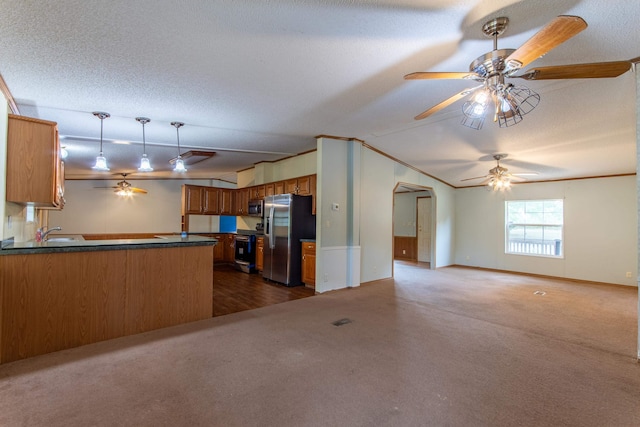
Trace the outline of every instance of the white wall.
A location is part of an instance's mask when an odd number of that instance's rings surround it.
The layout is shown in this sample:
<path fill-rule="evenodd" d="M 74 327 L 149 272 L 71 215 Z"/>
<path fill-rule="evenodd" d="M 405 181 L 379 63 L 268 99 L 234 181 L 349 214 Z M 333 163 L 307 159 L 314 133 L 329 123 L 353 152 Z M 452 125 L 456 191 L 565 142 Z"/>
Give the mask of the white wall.
<path fill-rule="evenodd" d="M 435 266 L 442 267 L 453 263 L 454 216 L 455 200 L 454 189 L 426 175 L 405 166 L 359 143 L 323 138 L 318 141 L 318 237 L 316 291 L 320 292 L 352 286 L 367 282 L 391 277 L 393 264 L 393 211 L 394 189 L 399 182 L 423 186 L 432 189 L 436 202 L 436 243 Z M 348 272 L 350 264 L 359 256 L 359 283 L 354 283 Z M 352 209 L 331 210 L 332 203 L 338 203 L 341 207 L 349 204 L 350 200 L 353 205 Z M 349 173 L 356 175 L 359 182 L 349 183 Z M 357 154 L 348 150 L 357 148 Z M 349 215 L 354 222 L 349 224 Z M 415 221 L 415 207 L 412 214 Z"/>
<path fill-rule="evenodd" d="M 398 193 L 394 194 L 394 207 L 393 226 L 394 236 L 411 237 L 417 237 L 417 198 L 422 197 L 430 197 L 430 192 L 414 191 L 415 192 Z"/>
<path fill-rule="evenodd" d="M 489 192 L 483 188 L 460 189 L 456 191 L 456 264 L 609 283 L 637 286 L 637 221 L 636 178 L 632 176 L 616 177 L 514 185 L 509 192 Z M 505 254 L 504 248 L 505 234 L 505 200 L 529 200 L 533 199 L 564 199 L 564 259 Z M 631 277 L 626 277 L 627 272 L 631 272 Z"/>
<path fill-rule="evenodd" d="M 208 185 L 220 187 L 232 187 L 229 183 L 211 180 L 130 180 L 133 186 L 144 188 L 149 193 L 135 195 L 130 198 L 119 197 L 109 188 L 95 188 L 115 185 L 118 179 L 108 181 L 100 180 L 65 180 L 65 195 L 66 203 L 63 210 L 49 212 L 49 226 L 61 226 L 64 234 L 79 234 L 167 232 L 181 232 L 181 189 L 183 184 Z M 219 217 L 215 216 L 195 215 L 190 217 L 190 231 L 201 232 L 218 232 Z"/>

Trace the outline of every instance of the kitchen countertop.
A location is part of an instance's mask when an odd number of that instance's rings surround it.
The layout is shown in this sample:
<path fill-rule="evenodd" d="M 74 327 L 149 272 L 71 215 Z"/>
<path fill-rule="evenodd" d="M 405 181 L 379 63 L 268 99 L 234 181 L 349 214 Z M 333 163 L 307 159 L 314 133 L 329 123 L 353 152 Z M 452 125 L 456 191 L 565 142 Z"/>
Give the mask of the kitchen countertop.
<path fill-rule="evenodd" d="M 316 242 L 316 239 L 312 239 L 304 238 L 299 240 L 301 241 L 299 242 Z"/>
<path fill-rule="evenodd" d="M 140 249 L 146 249 L 172 247 L 184 247 L 195 246 L 214 245 L 218 243 L 217 239 L 202 236 L 190 235 L 186 238 L 161 236 L 163 238 L 136 239 L 92 240 L 80 240 L 80 239 L 60 241 L 54 239 L 54 235 L 52 235 L 52 240 L 45 242 L 39 242 L 32 241 L 13 243 L 3 243 L 0 251 L 0 255 L 18 255 L 27 254 L 60 253 L 115 250 Z"/>

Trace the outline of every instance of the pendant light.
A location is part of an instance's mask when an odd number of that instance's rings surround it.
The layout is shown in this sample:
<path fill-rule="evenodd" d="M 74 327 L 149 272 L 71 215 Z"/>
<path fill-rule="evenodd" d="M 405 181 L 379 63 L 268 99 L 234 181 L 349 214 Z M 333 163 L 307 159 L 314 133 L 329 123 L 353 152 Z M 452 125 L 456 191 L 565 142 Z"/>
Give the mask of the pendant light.
<path fill-rule="evenodd" d="M 181 127 L 185 124 L 181 122 L 171 122 L 172 126 L 176 127 L 177 136 L 178 154 L 178 155 L 175 162 L 175 166 L 173 170 L 176 172 L 186 172 L 187 169 L 185 167 L 184 162 L 181 156 L 180 152 L 179 129 Z"/>
<path fill-rule="evenodd" d="M 137 171 L 144 172 L 149 172 L 153 171 L 146 153 L 145 125 L 151 120 L 145 117 L 136 117 L 136 121 L 142 124 L 143 132 L 143 154 L 141 158 L 140 166 Z"/>
<path fill-rule="evenodd" d="M 110 170 L 107 166 L 106 158 L 103 155 L 103 122 L 105 118 L 109 118 L 111 114 L 104 112 L 93 112 L 93 115 L 99 118 L 101 122 L 100 145 L 100 149 L 99 156 L 96 157 L 96 162 L 92 169 L 100 171 L 108 171 Z"/>

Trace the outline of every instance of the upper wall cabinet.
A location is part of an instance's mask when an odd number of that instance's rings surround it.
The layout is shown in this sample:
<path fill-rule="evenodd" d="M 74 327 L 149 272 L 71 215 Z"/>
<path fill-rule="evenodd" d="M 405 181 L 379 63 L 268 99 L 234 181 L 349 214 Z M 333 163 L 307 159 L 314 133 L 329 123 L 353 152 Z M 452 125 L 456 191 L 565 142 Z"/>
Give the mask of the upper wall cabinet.
<path fill-rule="evenodd" d="M 183 202 L 183 214 L 196 214 L 215 215 L 219 214 L 218 203 L 218 199 L 220 188 L 191 185 L 184 184 L 182 194 Z"/>
<path fill-rule="evenodd" d="M 33 203 L 36 207 L 62 209 L 64 204 L 64 173 L 63 164 L 61 160 L 57 124 L 53 122 L 9 114 L 8 119 L 7 151 L 6 192 L 6 201 L 20 203 Z"/>

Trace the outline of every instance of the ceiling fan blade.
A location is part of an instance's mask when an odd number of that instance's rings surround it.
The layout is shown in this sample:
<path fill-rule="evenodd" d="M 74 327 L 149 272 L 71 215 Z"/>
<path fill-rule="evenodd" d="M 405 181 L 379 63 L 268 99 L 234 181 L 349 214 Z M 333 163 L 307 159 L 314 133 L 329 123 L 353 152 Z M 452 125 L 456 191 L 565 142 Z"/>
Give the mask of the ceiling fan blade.
<path fill-rule="evenodd" d="M 404 79 L 408 80 L 423 79 L 478 79 L 482 80 L 482 78 L 479 74 L 472 72 L 414 72 L 404 76 Z"/>
<path fill-rule="evenodd" d="M 605 78 L 616 77 L 631 69 L 632 62 L 628 61 L 616 61 L 612 62 L 606 62 L 542 67 L 536 68 L 529 70 L 524 74 L 519 76 L 509 76 L 512 78 L 522 78 L 528 80 L 561 79 L 596 78 Z"/>
<path fill-rule="evenodd" d="M 489 177 L 489 175 L 485 175 L 483 176 L 476 177 L 463 179 L 462 178 L 461 182 L 464 181 L 476 180 L 477 179 L 485 178 Z"/>
<path fill-rule="evenodd" d="M 556 18 L 539 31 L 526 42 L 512 53 L 506 60 L 505 74 L 509 74 L 515 72 L 569 39 L 588 27 L 587 23 L 581 18 L 577 16 L 561 15 Z"/>
<path fill-rule="evenodd" d="M 143 189 L 135 187 L 130 187 L 130 190 L 135 193 L 146 194 L 147 194 L 147 191 Z"/>
<path fill-rule="evenodd" d="M 484 87 L 481 85 L 474 88 L 469 88 L 462 91 L 445 100 L 433 107 L 423 112 L 414 118 L 416 120 L 420 120 L 425 118 L 435 113 L 459 100 L 469 95 L 479 88 Z"/>
<path fill-rule="evenodd" d="M 525 176 L 535 176 L 539 174 L 536 172 L 525 172 L 521 173 L 512 173 L 509 175 L 522 177 Z"/>

